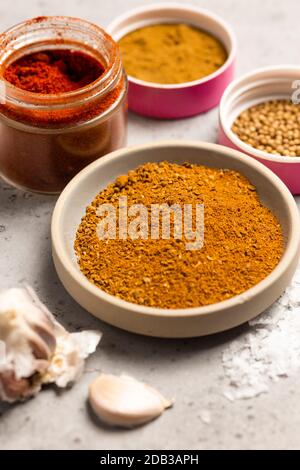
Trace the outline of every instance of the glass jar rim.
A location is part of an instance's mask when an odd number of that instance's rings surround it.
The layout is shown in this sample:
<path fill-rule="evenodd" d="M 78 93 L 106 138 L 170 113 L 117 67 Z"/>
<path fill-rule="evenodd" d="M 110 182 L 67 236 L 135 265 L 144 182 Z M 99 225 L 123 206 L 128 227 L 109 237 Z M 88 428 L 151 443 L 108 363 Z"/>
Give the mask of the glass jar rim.
<path fill-rule="evenodd" d="M 53 111 L 66 108 L 65 106 L 78 104 L 92 100 L 106 94 L 112 89 L 122 70 L 122 65 L 118 46 L 111 36 L 107 33 L 99 26 L 89 21 L 78 18 L 66 16 L 41 16 L 19 23 L 5 31 L 1 36 L 0 43 L 0 69 L 2 69 L 0 78 L 1 88 L 1 104 L 11 103 L 19 107 L 46 110 L 50 107 Z M 63 39 L 63 33 L 55 34 L 59 30 L 64 30 L 69 33 L 74 30 L 76 32 L 81 32 L 92 38 L 98 42 L 99 47 L 106 47 L 106 51 L 109 56 L 103 73 L 99 78 L 87 85 L 72 91 L 55 94 L 46 94 L 31 92 L 17 87 L 7 81 L 3 77 L 3 69 L 9 57 L 16 54 L 16 51 L 21 49 L 30 51 L 31 48 L 38 45 L 40 41 L 36 40 L 30 42 L 25 36 L 35 35 L 48 29 L 53 31 L 53 38 L 48 40 L 48 44 L 55 44 L 56 47 L 71 44 L 71 42 Z M 73 39 L 72 46 L 76 46 L 86 52 L 91 54 L 96 47 L 90 47 L 85 43 Z M 22 40 L 26 42 L 25 46 L 22 46 Z"/>

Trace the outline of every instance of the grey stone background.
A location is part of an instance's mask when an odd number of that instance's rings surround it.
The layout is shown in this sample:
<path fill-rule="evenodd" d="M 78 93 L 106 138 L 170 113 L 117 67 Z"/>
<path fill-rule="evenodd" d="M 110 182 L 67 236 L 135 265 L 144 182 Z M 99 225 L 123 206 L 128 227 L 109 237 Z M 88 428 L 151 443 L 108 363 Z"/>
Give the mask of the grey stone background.
<path fill-rule="evenodd" d="M 25 281 L 33 286 L 41 298 L 69 329 L 100 328 L 104 335 L 97 353 L 90 358 L 83 379 L 67 392 L 58 394 L 51 388 L 43 391 L 34 399 L 20 405 L 0 408 L 0 449 L 258 449 L 300 449 L 300 377 L 284 379 L 272 386 L 269 393 L 256 398 L 232 403 L 222 396 L 224 380 L 221 359 L 222 351 L 233 338 L 244 333 L 248 326 L 243 326 L 227 333 L 193 340 L 159 340 L 129 334 L 104 324 L 90 316 L 70 298 L 58 280 L 51 258 L 49 230 L 51 215 L 56 199 L 18 191 L 0 182 L 0 284 L 2 288 L 18 285 Z M 238 62 L 237 75 L 261 66 L 299 63 L 299 30 L 300 4 L 298 0 L 191 0 L 193 4 L 205 7 L 220 15 L 232 25 L 238 37 Z M 88 383 L 101 371 L 116 373 L 126 372 L 157 387 L 166 395 L 176 399 L 175 406 L 159 419 L 144 427 L 129 431 L 109 429 L 97 424 L 90 415 L 86 403 Z M 29 17 L 56 14 L 83 17 L 105 27 L 116 15 L 138 5 L 153 3 L 143 0 L 112 0 L 108 1 L 86 0 L 16 0 L 9 2 L 0 0 L 0 30 L 4 29 Z M 217 129 L 217 109 L 204 115 L 175 122 L 160 122 L 131 115 L 129 121 L 129 145 L 164 139 L 185 139 L 215 141 Z M 203 409 L 211 412 L 211 424 L 205 424 L 201 419 Z"/>

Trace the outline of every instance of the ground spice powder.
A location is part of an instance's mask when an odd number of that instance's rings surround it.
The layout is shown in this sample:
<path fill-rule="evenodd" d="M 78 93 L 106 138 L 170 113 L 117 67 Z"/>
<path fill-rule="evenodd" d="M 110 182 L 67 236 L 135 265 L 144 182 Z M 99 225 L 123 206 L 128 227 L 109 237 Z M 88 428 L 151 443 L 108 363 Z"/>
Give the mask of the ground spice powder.
<path fill-rule="evenodd" d="M 2 34 L 0 38 L 0 77 L 5 85 L 5 99 L 0 104 L 0 126 L 1 150 L 0 157 L 1 175 L 8 181 L 22 188 L 40 192 L 53 193 L 60 192 L 75 174 L 94 160 L 124 145 L 126 141 L 127 121 L 127 80 L 121 64 L 119 48 L 113 39 L 99 27 L 81 19 L 65 17 L 39 17 L 21 23 Z"/>
<path fill-rule="evenodd" d="M 227 58 L 227 53 L 221 42 L 209 33 L 187 24 L 158 24 L 141 28 L 128 34 L 120 39 L 119 43 L 126 72 L 133 77 L 147 81 L 164 84 L 177 84 L 200 79 L 214 72 L 222 66 Z"/>
<path fill-rule="evenodd" d="M 15 61 L 7 67 L 4 74 L 4 78 L 13 85 L 24 90 L 36 93 L 49 94 L 53 94 L 69 92 L 88 85 L 97 79 L 103 74 L 104 70 L 100 62 L 91 56 L 82 52 L 68 49 L 64 50 L 46 50 L 27 55 Z"/>
<path fill-rule="evenodd" d="M 245 177 L 235 171 L 215 169 L 191 164 L 179 165 L 166 162 L 144 164 L 127 175 L 123 175 L 98 194 L 90 206 L 88 207 L 76 234 L 75 249 L 81 271 L 94 284 L 108 293 L 134 303 L 143 305 L 171 309 L 204 306 L 228 299 L 245 291 L 264 279 L 275 267 L 283 254 L 283 237 L 280 224 L 270 210 L 261 203 L 255 188 Z M 98 206 L 105 203 L 113 204 L 118 207 L 119 196 L 128 196 L 128 205 L 140 203 L 150 208 L 151 204 L 189 204 L 204 203 L 205 231 L 204 247 L 200 250 L 190 251 L 186 250 L 185 240 L 172 238 L 165 240 L 120 239 L 100 240 L 95 232 L 100 219 L 96 214 Z"/>
<path fill-rule="evenodd" d="M 36 53 L 26 54 L 11 63 L 3 65 L 0 74 L 5 80 L 20 89 L 45 96 L 50 95 L 62 100 L 61 104 L 65 106 L 60 109 L 40 109 L 36 107 L 28 107 L 24 109 L 12 103 L 0 104 L 0 112 L 11 119 L 39 128 L 54 128 L 84 123 L 100 115 L 116 103 L 127 86 L 123 75 L 118 84 L 98 99 L 92 100 L 84 100 L 80 106 L 66 106 L 67 101 L 62 98 L 64 93 L 81 90 L 101 77 L 106 71 L 101 59 L 91 54 L 74 49 L 73 44 L 65 42 L 65 49 L 45 49 Z"/>

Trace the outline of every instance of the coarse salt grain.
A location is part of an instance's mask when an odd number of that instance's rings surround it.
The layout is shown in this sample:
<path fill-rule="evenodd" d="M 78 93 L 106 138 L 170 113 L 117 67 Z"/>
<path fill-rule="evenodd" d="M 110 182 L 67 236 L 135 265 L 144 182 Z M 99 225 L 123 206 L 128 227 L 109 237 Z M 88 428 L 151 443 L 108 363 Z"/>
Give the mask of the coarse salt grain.
<path fill-rule="evenodd" d="M 300 269 L 299 267 L 291 285 L 272 307 L 257 318 L 249 322 L 250 330 L 246 335 L 233 341 L 223 353 L 223 362 L 227 383 L 224 394 L 229 400 L 245 399 L 254 397 L 267 392 L 272 382 L 276 382 L 281 378 L 288 377 L 296 374 L 300 368 Z"/>

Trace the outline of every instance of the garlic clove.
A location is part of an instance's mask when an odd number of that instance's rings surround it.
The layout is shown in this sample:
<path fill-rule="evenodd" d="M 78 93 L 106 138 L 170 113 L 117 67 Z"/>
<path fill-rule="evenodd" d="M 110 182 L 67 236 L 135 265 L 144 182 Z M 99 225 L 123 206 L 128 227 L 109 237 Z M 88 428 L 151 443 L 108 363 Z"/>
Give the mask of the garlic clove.
<path fill-rule="evenodd" d="M 56 339 L 57 343 L 55 352 L 52 357 L 47 371 L 43 377 L 43 383 L 54 383 L 59 387 L 65 387 L 79 379 L 84 369 L 84 360 L 95 351 L 102 335 L 99 331 L 88 330 L 69 334 L 66 330 L 61 330 L 57 335 Z"/>
<path fill-rule="evenodd" d="M 5 346 L 5 358 L 0 364 L 0 401 L 12 402 L 25 399 L 35 395 L 39 392 L 43 384 L 54 383 L 60 387 L 65 387 L 78 380 L 84 368 L 85 359 L 96 349 L 101 337 L 101 333 L 96 331 L 86 331 L 70 333 L 61 326 L 46 307 L 38 298 L 32 288 L 26 285 L 26 288 L 14 288 L 0 291 L 0 340 Z"/>
<path fill-rule="evenodd" d="M 56 343 L 54 331 L 50 332 L 46 332 L 42 326 L 37 328 L 36 325 L 24 324 L 22 328 L 23 333 L 26 337 L 32 349 L 33 354 L 36 359 L 45 360 L 49 360 L 55 349 Z"/>
<path fill-rule="evenodd" d="M 36 372 L 36 361 L 44 360 L 48 361 L 54 352 L 56 344 L 55 329 L 55 325 L 45 308 L 42 309 L 40 305 L 33 296 L 31 288 L 16 288 L 0 291 L 0 340 L 4 342 L 6 346 L 7 360 L 6 367 L 2 366 L 1 371 L 9 369 L 13 371 L 16 379 L 29 377 Z"/>
<path fill-rule="evenodd" d="M 162 414 L 165 409 L 171 407 L 173 402 L 164 398 L 160 393 L 153 388 L 126 375 L 116 376 L 108 374 L 102 374 L 91 383 L 89 390 L 89 401 L 92 408 L 96 415 L 102 420 L 108 424 L 124 427 L 132 427 L 140 425 L 152 420 Z"/>
<path fill-rule="evenodd" d="M 26 288 L 15 288 L 9 289 L 0 293 L 0 324 L 3 329 L 0 339 L 5 341 L 5 337 L 13 334 L 18 331 L 31 345 L 38 359 L 49 359 L 54 350 L 56 345 L 55 332 L 55 325 L 50 313 L 42 303 L 38 300 L 36 295 L 30 287 L 26 285 Z"/>
<path fill-rule="evenodd" d="M 31 394 L 31 390 L 30 381 L 26 378 L 17 379 L 13 372 L 8 371 L 0 374 L 0 396 L 5 397 L 7 401 L 12 402 L 16 400 L 24 399 Z"/>

